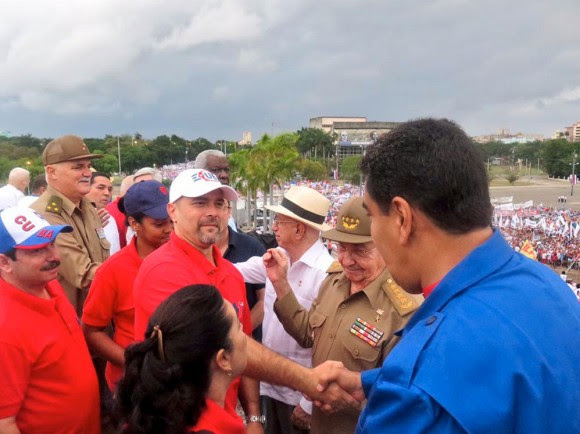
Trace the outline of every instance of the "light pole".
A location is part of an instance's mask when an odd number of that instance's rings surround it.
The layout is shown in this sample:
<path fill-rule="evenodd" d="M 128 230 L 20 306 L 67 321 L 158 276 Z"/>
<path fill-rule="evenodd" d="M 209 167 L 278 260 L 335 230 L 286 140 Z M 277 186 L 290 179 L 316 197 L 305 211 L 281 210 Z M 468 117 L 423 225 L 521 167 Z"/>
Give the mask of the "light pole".
<path fill-rule="evenodd" d="M 363 196 L 363 174 L 361 169 L 360 173 L 359 186 L 359 195 L 362 196 Z M 364 158 L 366 149 L 363 146 L 363 144 L 360 145 L 361 149 L 361 159 Z"/>
<path fill-rule="evenodd" d="M 119 176 L 121 176 L 121 161 L 120 144 L 120 140 L 119 136 L 117 136 L 117 140 L 118 156 L 118 162 Z"/>
<path fill-rule="evenodd" d="M 573 196 L 574 188 L 575 180 L 576 182 L 575 175 L 575 171 L 576 159 L 577 155 L 576 152 L 574 152 L 573 157 L 572 168 L 571 185 L 571 191 L 570 195 Z"/>

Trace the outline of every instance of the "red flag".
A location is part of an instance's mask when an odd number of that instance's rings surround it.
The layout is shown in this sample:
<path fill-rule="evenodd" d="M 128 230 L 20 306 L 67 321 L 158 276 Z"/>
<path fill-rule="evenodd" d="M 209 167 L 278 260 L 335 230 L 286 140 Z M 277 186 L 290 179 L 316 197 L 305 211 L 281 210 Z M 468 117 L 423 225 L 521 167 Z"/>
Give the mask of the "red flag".
<path fill-rule="evenodd" d="M 525 256 L 532 259 L 537 260 L 537 255 L 528 239 L 526 240 L 522 246 L 520 250 L 520 254 L 521 253 Z"/>

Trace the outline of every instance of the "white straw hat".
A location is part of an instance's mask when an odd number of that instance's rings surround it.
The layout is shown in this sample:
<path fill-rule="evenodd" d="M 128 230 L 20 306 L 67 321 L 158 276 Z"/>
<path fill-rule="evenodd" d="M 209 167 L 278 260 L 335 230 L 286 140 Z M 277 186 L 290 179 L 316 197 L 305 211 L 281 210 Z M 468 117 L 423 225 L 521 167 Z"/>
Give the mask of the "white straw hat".
<path fill-rule="evenodd" d="M 278 214 L 281 214 L 301 222 L 316 229 L 323 231 L 330 229 L 330 226 L 324 223 L 331 203 L 328 199 L 314 189 L 302 186 L 292 186 L 285 194 L 280 205 L 274 206 L 266 206 L 266 208 L 273 211 Z"/>

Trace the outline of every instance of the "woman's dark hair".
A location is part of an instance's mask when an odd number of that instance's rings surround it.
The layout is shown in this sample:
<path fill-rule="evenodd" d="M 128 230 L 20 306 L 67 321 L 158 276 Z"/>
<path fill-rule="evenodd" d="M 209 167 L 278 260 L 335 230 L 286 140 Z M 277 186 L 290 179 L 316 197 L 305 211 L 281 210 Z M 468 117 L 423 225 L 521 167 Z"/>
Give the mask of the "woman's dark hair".
<path fill-rule="evenodd" d="M 138 223 L 142 223 L 143 218 L 147 216 L 142 212 L 137 212 L 131 215 L 125 215 L 125 224 L 127 227 L 130 226 L 128 218 L 131 217 L 135 219 Z"/>
<path fill-rule="evenodd" d="M 118 385 L 117 395 L 119 411 L 125 433 L 184 433 L 196 423 L 205 405 L 205 396 L 210 384 L 210 362 L 221 348 L 231 351 L 232 345 L 229 334 L 232 323 L 221 295 L 216 288 L 210 285 L 192 285 L 180 289 L 160 304 L 149 320 L 145 340 L 128 347 L 125 352 L 125 373 Z"/>

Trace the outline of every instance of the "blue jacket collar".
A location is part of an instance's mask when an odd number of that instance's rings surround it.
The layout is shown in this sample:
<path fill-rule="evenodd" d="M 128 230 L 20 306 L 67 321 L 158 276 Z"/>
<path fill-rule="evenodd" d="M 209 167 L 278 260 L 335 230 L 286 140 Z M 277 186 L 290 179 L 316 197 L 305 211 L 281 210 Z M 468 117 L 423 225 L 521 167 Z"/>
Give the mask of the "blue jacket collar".
<path fill-rule="evenodd" d="M 516 253 L 506 242 L 499 231 L 495 229 L 493 235 L 481 245 L 472 251 L 455 267 L 445 276 L 416 312 L 402 331 L 403 334 L 412 328 L 420 321 L 426 318 L 433 313 L 441 311 L 450 300 L 468 288 L 496 271 L 512 258 Z"/>

